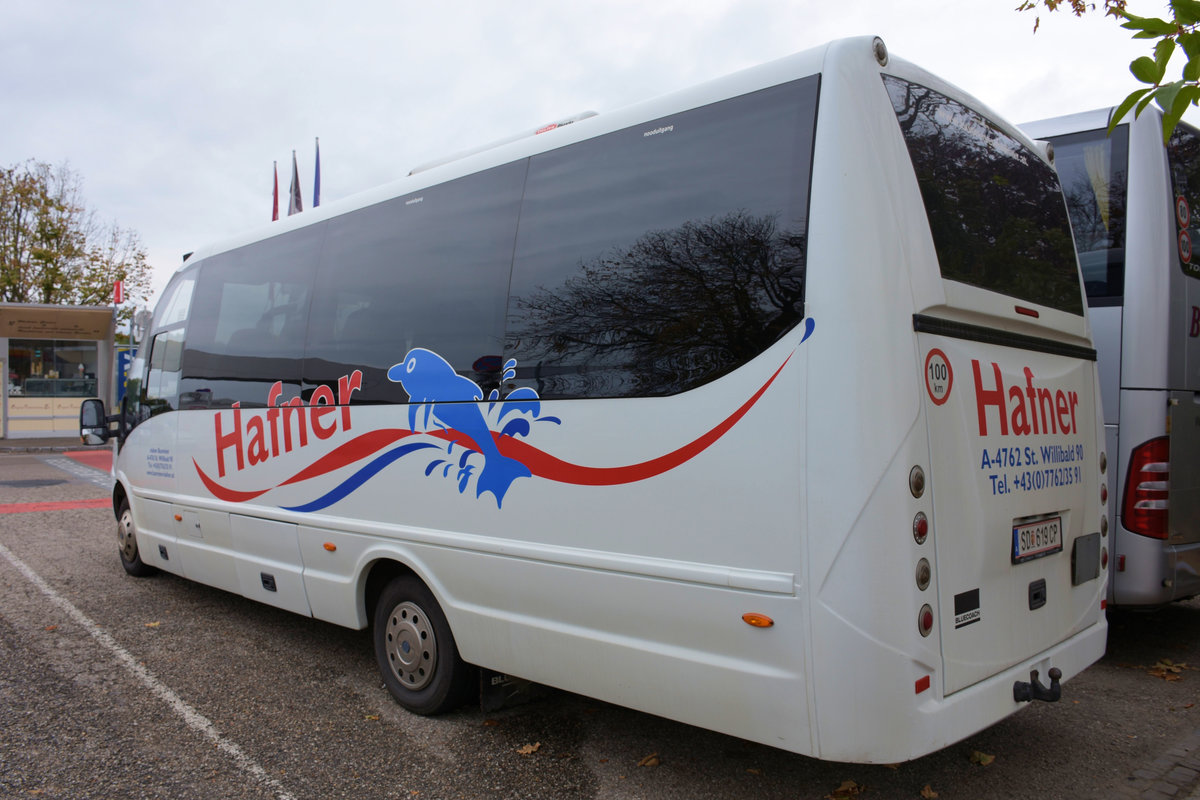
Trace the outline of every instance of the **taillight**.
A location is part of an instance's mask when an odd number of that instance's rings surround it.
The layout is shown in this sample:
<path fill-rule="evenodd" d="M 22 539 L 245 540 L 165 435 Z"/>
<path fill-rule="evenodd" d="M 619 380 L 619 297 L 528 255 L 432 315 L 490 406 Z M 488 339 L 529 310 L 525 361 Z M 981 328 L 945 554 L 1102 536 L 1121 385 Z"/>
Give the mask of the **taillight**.
<path fill-rule="evenodd" d="M 1169 476 L 1169 439 L 1165 436 L 1150 440 L 1134 448 L 1132 452 L 1122 504 L 1123 525 L 1130 531 L 1153 538 L 1167 539 L 1167 527 Z"/>
<path fill-rule="evenodd" d="M 932 609 L 929 604 L 925 604 L 919 611 L 918 620 L 918 629 L 922 637 L 928 637 L 933 629 L 934 621 L 934 617 Z"/>

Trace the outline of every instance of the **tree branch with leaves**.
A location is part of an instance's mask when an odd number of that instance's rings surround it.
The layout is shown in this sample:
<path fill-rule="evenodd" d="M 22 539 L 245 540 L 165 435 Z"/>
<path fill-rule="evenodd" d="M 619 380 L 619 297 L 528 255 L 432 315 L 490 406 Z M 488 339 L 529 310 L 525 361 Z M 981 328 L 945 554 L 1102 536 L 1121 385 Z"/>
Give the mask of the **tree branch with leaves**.
<path fill-rule="evenodd" d="M 1119 103 L 1111 117 L 1109 127 L 1110 133 L 1132 110 L 1136 119 L 1152 101 L 1156 103 L 1163 113 L 1163 138 L 1165 143 L 1188 108 L 1200 104 L 1200 0 L 1169 0 L 1169 18 L 1136 16 L 1127 10 L 1126 0 L 1103 0 L 1104 14 L 1120 20 L 1121 27 L 1134 32 L 1132 38 L 1153 42 L 1152 55 L 1138 57 L 1130 65 L 1130 72 L 1145 87 L 1134 90 Z M 1098 10 L 1096 3 L 1085 0 L 1023 0 L 1017 11 L 1046 10 L 1053 12 L 1067 6 L 1076 17 Z M 1170 61 L 1177 51 L 1181 51 L 1187 58 L 1179 80 L 1168 80 L 1167 72 Z M 1035 33 L 1040 23 L 1039 15 L 1034 26 Z"/>
<path fill-rule="evenodd" d="M 9 167 L 0 167 L 0 301 L 51 304 L 105 304 L 111 300 L 114 281 L 123 280 L 131 301 L 120 308 L 117 319 L 128 320 L 139 300 L 144 303 L 149 297 L 151 270 L 137 233 L 113 224 L 101 223 L 82 198 L 82 178 L 65 164 L 57 166 L 31 160 Z"/>

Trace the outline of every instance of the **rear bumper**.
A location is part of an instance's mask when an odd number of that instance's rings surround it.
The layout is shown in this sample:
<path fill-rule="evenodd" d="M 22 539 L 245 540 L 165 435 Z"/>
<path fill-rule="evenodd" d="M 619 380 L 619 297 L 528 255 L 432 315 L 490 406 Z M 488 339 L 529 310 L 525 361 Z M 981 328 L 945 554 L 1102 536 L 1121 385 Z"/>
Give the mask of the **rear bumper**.
<path fill-rule="evenodd" d="M 877 763 L 896 763 L 921 757 L 962 740 L 1000 721 L 1028 705 L 1013 699 L 1013 685 L 1018 681 L 1030 681 L 1030 671 L 1037 670 L 1043 684 L 1049 684 L 1048 673 L 1052 666 L 1062 670 L 1063 700 L 1069 701 L 1071 694 L 1067 682 L 1102 657 L 1105 651 L 1108 625 L 1102 613 L 1097 622 L 1074 636 L 993 676 L 947 696 L 937 696 L 937 676 L 933 681 L 933 688 L 915 696 L 906 710 L 893 714 L 880 707 L 871 721 L 871 748 L 864 747 L 862 739 L 837 742 L 822 736 L 819 758 L 832 760 Z M 897 708 L 888 701 L 893 712 Z"/>
<path fill-rule="evenodd" d="M 932 741 L 937 741 L 939 731 L 942 735 L 937 747 L 943 747 L 965 738 L 1003 719 L 1029 704 L 1013 700 L 1013 685 L 1018 681 L 1029 681 L 1031 671 L 1037 670 L 1043 683 L 1048 684 L 1047 674 L 1052 666 L 1062 670 L 1063 700 L 1070 700 L 1070 691 L 1065 684 L 1104 655 L 1108 628 L 1106 619 L 1102 614 L 1097 622 L 1083 631 L 1037 655 L 985 680 L 945 697 L 928 700 L 918 708 L 918 718 Z"/>

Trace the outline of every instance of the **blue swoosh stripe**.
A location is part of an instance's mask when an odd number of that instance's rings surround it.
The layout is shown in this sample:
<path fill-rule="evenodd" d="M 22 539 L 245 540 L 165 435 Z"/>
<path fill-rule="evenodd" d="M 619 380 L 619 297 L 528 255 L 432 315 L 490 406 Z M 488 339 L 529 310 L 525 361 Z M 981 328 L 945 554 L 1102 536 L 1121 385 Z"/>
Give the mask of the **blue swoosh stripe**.
<path fill-rule="evenodd" d="M 440 449 L 439 445 L 419 442 L 404 445 L 381 455 L 363 467 L 342 483 L 321 497 L 306 504 L 292 507 L 282 507 L 285 511 L 310 512 L 324 509 L 349 495 L 387 466 L 402 457 L 418 450 L 431 448 Z"/>

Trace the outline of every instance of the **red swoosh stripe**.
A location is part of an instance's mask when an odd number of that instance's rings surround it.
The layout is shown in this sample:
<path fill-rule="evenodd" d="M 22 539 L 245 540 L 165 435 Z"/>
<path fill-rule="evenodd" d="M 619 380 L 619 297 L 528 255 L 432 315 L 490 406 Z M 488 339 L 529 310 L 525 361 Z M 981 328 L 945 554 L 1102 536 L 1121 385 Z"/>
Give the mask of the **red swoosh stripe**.
<path fill-rule="evenodd" d="M 500 452 L 525 464 L 534 475 L 558 482 L 579 485 L 602 486 L 630 483 L 656 476 L 679 466 L 697 455 L 718 440 L 754 406 L 790 360 L 790 355 L 759 390 L 731 415 L 704 435 L 675 451 L 641 463 L 619 467 L 592 467 L 574 464 L 557 458 L 512 437 L 496 437 Z"/>
<path fill-rule="evenodd" d="M 399 440 L 414 434 L 413 431 L 402 429 L 380 429 L 363 434 L 341 445 L 282 483 L 281 486 L 300 482 L 335 470 L 362 459 Z"/>

